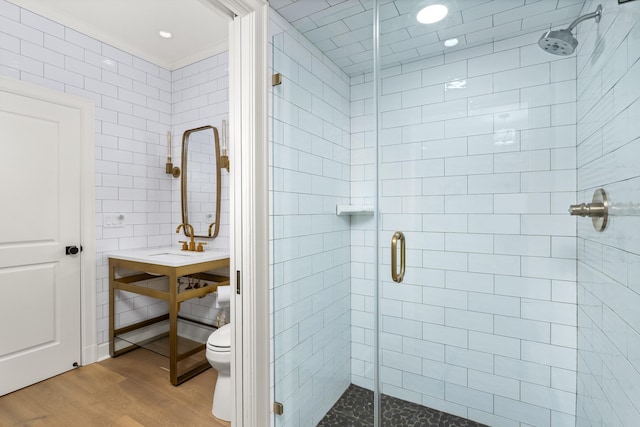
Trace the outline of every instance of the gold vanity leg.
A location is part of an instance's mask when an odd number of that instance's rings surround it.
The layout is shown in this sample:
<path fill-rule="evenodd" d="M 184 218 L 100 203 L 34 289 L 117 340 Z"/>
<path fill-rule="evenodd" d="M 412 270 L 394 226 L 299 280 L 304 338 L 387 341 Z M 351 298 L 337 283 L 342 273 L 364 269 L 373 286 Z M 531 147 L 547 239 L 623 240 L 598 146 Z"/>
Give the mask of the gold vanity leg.
<path fill-rule="evenodd" d="M 178 374 L 177 370 L 178 358 L 178 333 L 177 329 L 178 311 L 179 309 L 177 299 L 177 276 L 174 270 L 169 277 L 169 317 L 170 327 L 169 336 L 170 358 L 170 380 L 173 385 L 178 385 Z"/>
<path fill-rule="evenodd" d="M 109 352 L 111 357 L 115 357 L 115 327 L 114 329 L 115 322 L 114 318 L 115 314 L 115 291 L 114 287 L 115 273 L 116 268 L 113 264 L 113 262 L 110 258 L 109 263 Z"/>

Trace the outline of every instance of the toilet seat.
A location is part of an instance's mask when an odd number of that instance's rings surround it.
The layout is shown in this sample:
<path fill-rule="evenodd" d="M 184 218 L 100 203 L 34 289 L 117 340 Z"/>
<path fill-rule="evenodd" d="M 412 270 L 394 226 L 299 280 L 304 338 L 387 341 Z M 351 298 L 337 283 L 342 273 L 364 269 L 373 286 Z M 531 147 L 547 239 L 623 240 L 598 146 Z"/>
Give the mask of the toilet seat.
<path fill-rule="evenodd" d="M 230 352 L 230 324 L 226 324 L 215 331 L 209 336 L 207 343 L 207 347 L 210 351 L 219 352 Z"/>

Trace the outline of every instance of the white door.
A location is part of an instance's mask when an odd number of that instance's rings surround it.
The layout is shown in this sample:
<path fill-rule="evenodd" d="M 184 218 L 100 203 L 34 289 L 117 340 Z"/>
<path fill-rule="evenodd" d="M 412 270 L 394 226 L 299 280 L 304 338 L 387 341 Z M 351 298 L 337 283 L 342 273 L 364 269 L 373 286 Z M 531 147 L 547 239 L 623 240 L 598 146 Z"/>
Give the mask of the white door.
<path fill-rule="evenodd" d="M 79 110 L 56 103 L 0 89 L 0 396 L 71 369 L 76 362 L 80 363 L 80 254 L 66 255 L 66 246 L 80 246 L 80 163 L 81 119 Z"/>

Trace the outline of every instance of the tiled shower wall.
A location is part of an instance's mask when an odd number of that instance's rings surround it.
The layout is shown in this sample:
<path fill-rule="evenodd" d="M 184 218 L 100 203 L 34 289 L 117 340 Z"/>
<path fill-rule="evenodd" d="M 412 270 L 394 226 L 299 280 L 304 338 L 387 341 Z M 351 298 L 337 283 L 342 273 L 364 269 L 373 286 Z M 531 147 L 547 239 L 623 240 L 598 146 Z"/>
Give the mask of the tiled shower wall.
<path fill-rule="evenodd" d="M 349 158 L 349 78 L 275 12 L 271 9 L 271 23 L 274 72 L 283 74 L 283 83 L 272 90 L 271 133 L 271 238 L 273 338 L 275 382 L 274 397 L 287 408 L 275 421 L 276 426 L 315 426 L 350 384 L 350 261 L 349 218 L 336 216 L 336 205 L 349 203 Z"/>
<path fill-rule="evenodd" d="M 381 245 L 381 380 L 383 393 L 492 425 L 573 426 L 575 419 L 576 338 L 575 244 L 576 220 L 565 213 L 576 194 L 575 59 L 549 55 L 537 47 L 538 32 L 383 70 L 381 89 L 380 179 Z M 372 319 L 373 296 L 371 253 L 373 219 L 362 220 L 352 233 L 352 383 L 372 388 Z M 354 171 L 351 198 L 366 200 L 370 197 L 374 148 L 372 121 L 365 116 L 371 112 L 372 77 L 352 77 L 352 166 Z M 407 272 L 402 285 L 390 281 L 390 239 L 395 230 L 404 231 L 407 241 Z"/>
<path fill-rule="evenodd" d="M 632 426 L 640 424 L 640 305 L 640 221 L 638 205 L 640 198 L 640 174 L 638 164 L 640 153 L 640 3 L 636 2 L 620 5 L 615 1 L 605 1 L 603 19 L 598 26 L 593 21 L 580 27 L 578 59 L 578 150 L 578 180 L 579 200 L 589 202 L 596 188 L 604 188 L 610 197 L 612 217 L 603 233 L 594 230 L 589 220 L 578 220 L 578 383 L 577 426 Z M 585 10 L 593 10 L 598 2 L 590 2 Z"/>
<path fill-rule="evenodd" d="M 8 2 L 0 0 L 0 75 L 28 82 L 92 100 L 95 104 L 96 156 L 97 313 L 98 321 L 98 344 L 108 341 L 108 262 L 103 253 L 118 250 L 172 245 L 176 224 L 173 215 L 173 186 L 177 182 L 164 173 L 167 150 L 166 136 L 175 118 L 179 126 L 189 124 L 197 117 L 220 117 L 229 110 L 215 103 L 215 112 L 196 104 L 201 100 L 194 92 L 207 97 L 210 103 L 217 89 L 198 93 L 205 83 L 198 72 L 206 69 L 215 74 L 226 61 L 226 53 L 178 71 L 171 72 Z M 118 309 L 118 322 L 125 324 L 165 312 L 165 304 L 142 296 L 125 299 Z M 122 228 L 103 228 L 103 213 L 124 214 L 126 226 Z M 206 74 L 214 80 L 208 86 L 225 86 L 226 77 Z M 172 107 L 172 78 L 176 79 L 177 103 Z M 174 154 L 179 146 L 179 139 L 174 137 Z"/>

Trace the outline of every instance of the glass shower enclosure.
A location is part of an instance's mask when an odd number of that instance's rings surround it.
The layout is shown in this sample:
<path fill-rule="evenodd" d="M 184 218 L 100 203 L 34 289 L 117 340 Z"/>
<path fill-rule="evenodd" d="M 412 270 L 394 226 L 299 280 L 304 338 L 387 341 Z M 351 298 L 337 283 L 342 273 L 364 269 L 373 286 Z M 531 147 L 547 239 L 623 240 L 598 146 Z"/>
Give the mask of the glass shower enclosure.
<path fill-rule="evenodd" d="M 640 132 L 632 117 L 639 107 L 640 6 L 605 3 L 600 18 L 590 17 L 571 30 L 580 43 L 573 55 L 551 55 L 537 44 L 545 30 L 567 28 L 577 17 L 596 11 L 597 1 L 386 0 L 300 1 L 272 3 L 271 18 L 273 87 L 271 94 L 271 265 L 274 426 L 326 426 L 345 425 L 406 426 L 445 422 L 451 425 L 564 426 L 640 422 L 635 390 L 640 383 L 640 362 L 630 349 L 640 349 L 639 321 L 630 306 L 638 301 L 637 237 L 628 229 L 638 222 L 627 206 L 637 191 L 638 172 L 630 161 L 638 150 Z M 568 215 L 568 206 L 590 201 L 595 189 L 607 187 L 613 213 L 604 232 L 594 230 L 590 220 Z M 418 22 L 420 12 L 436 3 L 448 9 L 442 21 L 426 24 Z M 606 161 L 616 172 L 604 173 L 594 164 Z"/>

